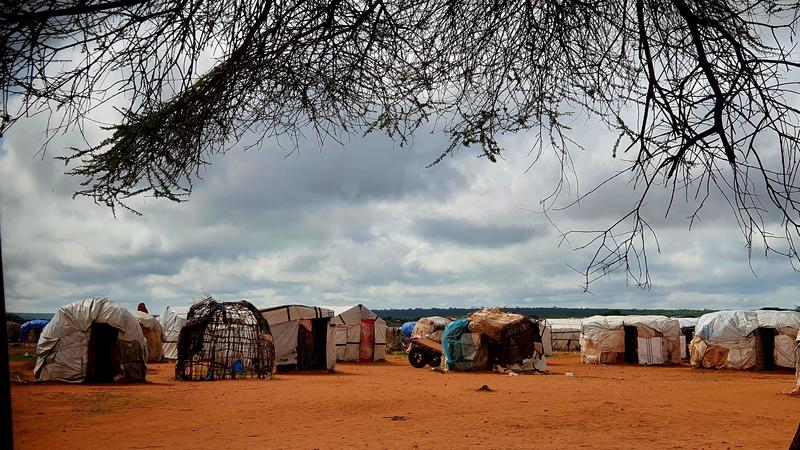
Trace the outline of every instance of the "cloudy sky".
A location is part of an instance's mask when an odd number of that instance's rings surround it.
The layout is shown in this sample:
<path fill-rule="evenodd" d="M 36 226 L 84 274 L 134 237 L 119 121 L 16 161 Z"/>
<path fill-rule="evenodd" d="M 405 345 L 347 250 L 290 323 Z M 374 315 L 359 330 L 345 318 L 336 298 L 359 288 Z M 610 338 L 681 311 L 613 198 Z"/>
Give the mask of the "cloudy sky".
<path fill-rule="evenodd" d="M 598 280 L 584 294 L 581 275 L 572 269 L 585 267 L 591 253 L 572 250 L 543 215 L 533 212 L 553 187 L 558 166 L 547 157 L 529 170 L 531 136 L 509 136 L 506 158 L 493 165 L 466 149 L 432 168 L 425 168 L 445 146 L 444 136 L 419 132 L 411 149 L 399 148 L 382 135 L 345 137 L 343 145 L 306 142 L 292 155 L 273 142 L 256 151 L 232 151 L 212 162 L 188 203 L 179 204 L 144 197 L 130 204 L 144 214 L 140 217 L 120 211 L 115 219 L 110 210 L 82 198 L 71 199 L 79 180 L 63 175 L 63 164 L 51 159 L 79 140 L 75 134 L 53 141 L 44 157 L 35 155 L 42 142 L 46 119 L 35 117 L 18 123 L 0 141 L 0 203 L 7 310 L 21 312 L 50 312 L 66 302 L 89 296 L 106 296 L 132 307 L 142 300 L 156 313 L 166 305 L 187 304 L 204 290 L 221 299 L 248 299 L 258 305 L 363 303 L 378 308 L 441 306 L 589 306 L 666 308 L 793 307 L 800 302 L 798 276 L 784 259 L 755 254 L 749 263 L 741 234 L 721 201 L 711 204 L 690 233 L 685 215 L 678 211 L 666 219 L 655 212 L 651 218 L 658 234 L 661 254 L 650 248 L 651 290 L 629 286 L 622 274 Z M 571 186 L 564 203 L 620 167 L 611 156 L 612 135 L 593 123 L 576 118 L 573 133 L 587 148 L 575 154 L 580 184 Z M 590 200 L 551 217 L 562 231 L 605 228 L 631 205 L 631 189 L 617 182 Z"/>

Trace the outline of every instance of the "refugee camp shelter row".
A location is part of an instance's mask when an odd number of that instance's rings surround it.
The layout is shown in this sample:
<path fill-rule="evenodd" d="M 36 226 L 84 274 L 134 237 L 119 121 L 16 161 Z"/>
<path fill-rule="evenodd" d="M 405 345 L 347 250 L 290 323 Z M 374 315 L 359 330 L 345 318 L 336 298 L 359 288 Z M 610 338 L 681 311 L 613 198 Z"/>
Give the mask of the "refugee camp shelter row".
<path fill-rule="evenodd" d="M 386 334 L 387 326 L 385 321 L 362 304 L 345 306 L 335 305 L 324 305 L 320 307 L 334 311 L 334 317 L 330 320 L 334 327 L 336 350 L 336 357 L 338 361 L 369 362 L 384 360 L 386 349 Z"/>
<path fill-rule="evenodd" d="M 77 383 L 85 381 L 96 382 L 144 382 L 146 373 L 146 342 L 139 323 L 132 313 L 122 306 L 106 298 L 92 298 L 74 302 L 60 307 L 52 319 L 42 331 L 36 348 L 37 360 L 34 372 L 35 377 L 41 381 L 56 380 Z"/>
<path fill-rule="evenodd" d="M 297 305 L 282 305 L 258 310 L 269 324 L 275 346 L 276 362 L 278 366 L 294 368 L 300 370 L 334 370 L 336 361 L 335 328 L 330 321 L 334 316 L 334 311 L 326 308 L 320 307 Z"/>
<path fill-rule="evenodd" d="M 795 367 L 796 358 L 795 351 L 795 342 L 800 326 L 800 313 L 792 311 L 759 310 L 755 311 L 729 310 L 705 314 L 699 318 L 695 330 L 695 335 L 690 344 L 690 352 L 691 364 L 696 367 L 717 368 L 770 370 L 778 367 L 791 368 Z"/>
<path fill-rule="evenodd" d="M 582 320 L 580 343 L 582 361 L 586 363 L 637 363 L 645 365 L 652 365 L 680 363 L 680 326 L 678 320 L 661 316 L 647 315 L 649 316 L 593 316 Z"/>

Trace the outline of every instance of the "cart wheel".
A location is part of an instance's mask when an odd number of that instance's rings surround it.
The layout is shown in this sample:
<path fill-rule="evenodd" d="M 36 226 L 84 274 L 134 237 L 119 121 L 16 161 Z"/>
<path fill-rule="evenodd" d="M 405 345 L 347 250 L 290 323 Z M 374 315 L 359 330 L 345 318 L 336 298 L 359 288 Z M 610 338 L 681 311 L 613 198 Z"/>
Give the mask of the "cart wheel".
<path fill-rule="evenodd" d="M 429 362 L 427 363 L 432 367 L 439 367 L 441 364 L 441 355 L 437 354 L 437 355 L 432 356 Z"/>
<path fill-rule="evenodd" d="M 416 368 L 423 368 L 428 362 L 427 356 L 423 350 L 417 347 L 411 349 L 408 355 L 408 359 L 411 365 Z"/>

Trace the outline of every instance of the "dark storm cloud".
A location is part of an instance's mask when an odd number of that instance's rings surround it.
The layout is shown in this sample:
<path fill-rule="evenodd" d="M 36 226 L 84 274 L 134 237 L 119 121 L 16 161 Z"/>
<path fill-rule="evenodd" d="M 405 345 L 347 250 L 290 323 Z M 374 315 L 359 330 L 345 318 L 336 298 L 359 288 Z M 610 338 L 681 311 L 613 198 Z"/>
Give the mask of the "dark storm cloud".
<path fill-rule="evenodd" d="M 545 234 L 541 229 L 528 226 L 477 224 L 462 220 L 444 218 L 436 219 L 418 219 L 413 228 L 423 237 L 433 242 L 449 242 L 467 246 L 497 248 L 515 244 L 524 243 L 536 237 L 540 237 Z"/>

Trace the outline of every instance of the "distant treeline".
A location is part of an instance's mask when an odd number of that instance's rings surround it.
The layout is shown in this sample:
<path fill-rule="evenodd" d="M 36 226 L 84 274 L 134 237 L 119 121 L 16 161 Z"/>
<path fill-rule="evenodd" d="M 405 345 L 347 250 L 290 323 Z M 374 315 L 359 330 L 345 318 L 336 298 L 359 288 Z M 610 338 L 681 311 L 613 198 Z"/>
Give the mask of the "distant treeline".
<path fill-rule="evenodd" d="M 714 311 L 706 309 L 701 310 L 695 309 L 620 309 L 598 308 L 573 308 L 551 307 L 505 307 L 505 311 L 527 315 L 548 318 L 583 318 L 595 315 L 662 315 L 672 317 L 698 317 L 706 313 Z M 422 317 L 434 316 L 451 317 L 461 317 L 473 312 L 479 308 L 411 308 L 407 309 L 373 309 L 373 311 L 385 320 L 389 326 L 397 326 L 404 322 L 417 320 Z"/>

